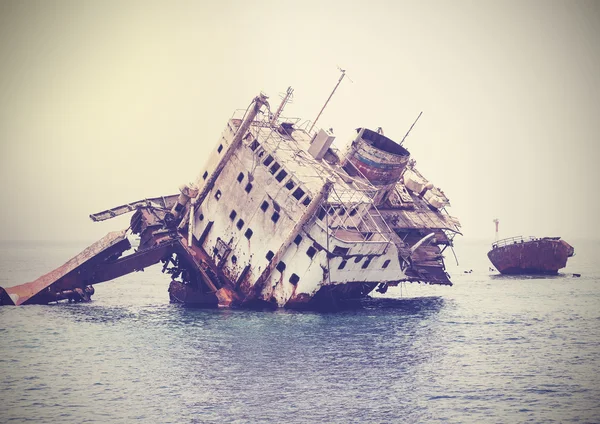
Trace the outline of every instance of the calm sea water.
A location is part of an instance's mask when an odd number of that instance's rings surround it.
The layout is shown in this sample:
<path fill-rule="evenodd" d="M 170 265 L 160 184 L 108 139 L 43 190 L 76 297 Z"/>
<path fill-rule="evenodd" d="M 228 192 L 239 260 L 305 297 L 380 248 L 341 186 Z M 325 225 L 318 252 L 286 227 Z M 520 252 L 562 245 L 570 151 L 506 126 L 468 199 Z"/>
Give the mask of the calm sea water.
<path fill-rule="evenodd" d="M 366 301 L 361 309 L 334 313 L 261 312 L 187 309 L 168 303 L 168 280 L 157 267 L 97 286 L 93 303 L 0 308 L 0 422 L 72 423 L 103 422 L 201 423 L 206 422 L 313 422 L 426 423 L 430 422 L 499 423 L 600 422 L 600 266 L 596 258 L 600 243 L 572 241 L 577 253 L 560 276 L 549 278 L 506 278 L 488 272 L 487 244 L 462 240 L 458 248 L 460 267 L 447 258 L 455 286 L 433 287 L 415 284 L 388 290 L 387 295 Z M 86 244 L 6 243 L 0 245 L 0 284 L 7 286 L 29 281 L 59 265 L 80 251 Z"/>

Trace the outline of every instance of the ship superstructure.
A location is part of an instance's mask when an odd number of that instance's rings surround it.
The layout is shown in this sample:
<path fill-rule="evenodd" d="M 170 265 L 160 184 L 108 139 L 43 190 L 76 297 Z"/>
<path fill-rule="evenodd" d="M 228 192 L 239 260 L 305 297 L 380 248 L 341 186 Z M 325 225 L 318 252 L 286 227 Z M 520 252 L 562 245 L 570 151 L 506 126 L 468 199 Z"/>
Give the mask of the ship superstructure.
<path fill-rule="evenodd" d="M 91 215 L 92 220 L 102 220 L 132 211 L 131 232 L 141 237 L 136 253 L 120 257 L 130 247 L 124 231 L 110 234 L 58 269 L 34 282 L 0 291 L 0 303 L 44 303 L 61 299 L 88 300 L 94 283 L 108 280 L 162 261 L 164 272 L 171 274 L 170 297 L 173 302 L 211 306 L 260 306 L 302 308 L 329 306 L 341 300 L 361 298 L 376 289 L 382 292 L 404 281 L 451 285 L 442 254 L 459 232 L 459 222 L 445 211 L 450 202 L 442 191 L 431 184 L 418 172 L 408 150 L 384 135 L 381 129 L 358 128 L 344 155 L 332 147 L 335 137 L 331 131 L 298 125 L 299 120 L 282 118 L 281 114 L 291 92 L 289 88 L 287 95 L 273 114 L 264 93 L 257 96 L 243 113 L 230 119 L 195 182 L 182 186 L 179 194 L 143 200 Z"/>

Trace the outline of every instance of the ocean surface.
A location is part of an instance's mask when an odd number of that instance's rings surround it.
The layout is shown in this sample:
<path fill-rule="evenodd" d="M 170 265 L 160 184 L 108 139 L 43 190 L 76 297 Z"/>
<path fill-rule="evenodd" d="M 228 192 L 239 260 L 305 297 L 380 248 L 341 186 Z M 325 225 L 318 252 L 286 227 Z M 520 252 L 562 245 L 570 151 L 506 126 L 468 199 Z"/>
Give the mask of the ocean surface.
<path fill-rule="evenodd" d="M 455 286 L 442 288 L 409 283 L 363 303 L 362 308 L 334 313 L 265 312 L 190 309 L 169 304 L 167 289 L 169 278 L 160 272 L 160 266 L 96 286 L 93 303 L 0 308 L 0 422 L 71 423 L 143 422 L 156 423 L 352 423 L 600 423 L 600 264 L 597 258 L 600 242 L 571 241 L 577 253 L 557 277 L 506 278 L 490 271 L 486 255 L 489 243 L 457 240 L 458 267 L 450 251 L 446 261 Z M 57 267 L 86 247 L 87 243 L 5 243 L 0 243 L 0 285 L 7 286 L 29 281 Z"/>

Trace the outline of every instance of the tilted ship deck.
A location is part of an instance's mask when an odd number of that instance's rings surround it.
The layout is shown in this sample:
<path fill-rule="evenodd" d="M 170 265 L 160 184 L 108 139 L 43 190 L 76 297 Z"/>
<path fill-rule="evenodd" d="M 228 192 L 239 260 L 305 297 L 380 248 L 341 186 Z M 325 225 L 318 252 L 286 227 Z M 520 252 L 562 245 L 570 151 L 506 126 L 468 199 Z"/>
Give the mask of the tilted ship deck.
<path fill-rule="evenodd" d="M 574 255 L 574 248 L 559 237 L 547 237 L 539 238 L 531 237 L 525 238 L 521 236 L 504 239 L 493 243 L 492 248 L 488 253 L 488 257 L 492 263 L 501 274 L 557 274 L 558 270 L 566 266 L 568 258 Z"/>
<path fill-rule="evenodd" d="M 179 194 L 146 199 L 91 215 L 92 221 L 101 221 L 132 211 L 131 228 L 109 234 L 57 269 L 32 282 L 0 290 L 0 304 L 43 304 L 62 300 L 89 301 L 95 285 L 161 262 L 165 273 L 170 275 L 169 295 L 172 302 L 205 306 L 219 306 L 313 308 L 329 307 L 342 300 L 362 298 L 376 289 L 381 292 L 404 281 L 451 285 L 442 254 L 459 232 L 459 221 L 447 214 L 448 198 L 418 172 L 408 150 L 378 131 L 359 127 L 344 156 L 330 146 L 335 138 L 331 131 L 302 129 L 297 120 L 284 119 L 279 116 L 290 94 L 290 89 L 275 114 L 271 112 L 266 96 L 262 93 L 254 99 L 241 118 L 230 119 L 196 182 L 182 186 Z M 139 235 L 140 243 L 134 253 L 122 256 L 130 247 L 129 234 Z"/>

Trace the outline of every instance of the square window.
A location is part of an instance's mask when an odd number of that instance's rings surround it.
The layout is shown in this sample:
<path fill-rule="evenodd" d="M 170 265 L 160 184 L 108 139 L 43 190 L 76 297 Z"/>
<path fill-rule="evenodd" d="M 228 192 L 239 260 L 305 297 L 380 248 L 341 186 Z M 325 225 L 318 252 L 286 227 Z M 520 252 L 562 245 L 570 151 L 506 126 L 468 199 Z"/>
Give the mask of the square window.
<path fill-rule="evenodd" d="M 344 260 L 339 264 L 338 269 L 344 269 L 347 263 L 347 260 Z"/>
<path fill-rule="evenodd" d="M 293 273 L 290 278 L 289 280 L 290 282 L 291 283 L 295 285 L 299 282 L 300 277 L 297 274 Z"/>
<path fill-rule="evenodd" d="M 269 154 L 265 160 L 264 160 L 263 164 L 266 166 L 268 166 L 273 162 L 274 158 L 270 155 Z"/>
<path fill-rule="evenodd" d="M 306 252 L 309 257 L 312 258 L 314 257 L 317 251 L 313 246 L 310 246 L 307 250 Z"/>
<path fill-rule="evenodd" d="M 293 193 L 292 196 L 298 200 L 299 200 L 303 197 L 305 193 L 301 188 L 297 188 Z"/>
<path fill-rule="evenodd" d="M 220 199 L 222 194 L 220 190 L 216 190 L 218 191 L 215 193 L 215 197 L 218 201 Z"/>
<path fill-rule="evenodd" d="M 382 268 L 387 268 L 389 266 L 390 262 L 389 258 L 388 260 L 387 260 L 383 263 Z"/>
<path fill-rule="evenodd" d="M 220 144 L 217 150 L 219 154 L 223 149 L 223 146 L 224 145 Z"/>
<path fill-rule="evenodd" d="M 280 214 L 278 212 L 274 212 L 271 218 L 274 223 L 277 223 L 280 217 Z"/>
<path fill-rule="evenodd" d="M 263 201 L 260 207 L 262 211 L 266 211 L 267 210 L 269 205 L 267 201 Z"/>
<path fill-rule="evenodd" d="M 306 196 L 302 203 L 304 206 L 308 206 L 310 203 L 312 199 L 308 196 Z"/>
<path fill-rule="evenodd" d="M 299 245 L 302 240 L 302 236 L 298 234 L 295 238 L 294 241 L 295 244 L 298 245 Z"/>
<path fill-rule="evenodd" d="M 234 210 L 232 210 L 229 216 L 229 218 L 233 221 L 237 215 L 237 212 Z"/>
<path fill-rule="evenodd" d="M 269 250 L 266 255 L 266 259 L 270 261 L 274 256 L 274 253 L 273 252 Z"/>
<path fill-rule="evenodd" d="M 364 269 L 366 269 L 369 265 L 371 261 L 371 258 L 368 258 L 363 264 L 361 268 Z"/>
<path fill-rule="evenodd" d="M 250 149 L 254 151 L 260 146 L 259 142 L 255 139 L 250 145 Z"/>
<path fill-rule="evenodd" d="M 274 174 L 282 167 L 276 162 L 271 166 L 270 171 L 270 172 L 272 175 L 276 175 Z"/>
<path fill-rule="evenodd" d="M 202 178 L 204 179 L 202 180 L 206 180 L 207 176 L 208 178 L 208 173 L 206 170 L 205 173 L 204 173 Z"/>
<path fill-rule="evenodd" d="M 285 186 L 288 190 L 292 190 L 295 186 L 295 183 L 290 179 L 286 184 Z"/>
<path fill-rule="evenodd" d="M 340 256 L 344 256 L 348 255 L 350 248 L 346 248 L 339 246 L 334 246 L 333 252 L 331 252 L 335 255 Z"/>
<path fill-rule="evenodd" d="M 317 215 L 318 219 L 323 220 L 326 214 L 325 209 L 321 206 L 318 211 Z"/>
<path fill-rule="evenodd" d="M 252 185 L 251 183 L 248 183 L 245 188 L 245 190 L 247 193 L 251 193 L 249 192 L 251 191 L 253 186 Z"/>
<path fill-rule="evenodd" d="M 278 182 L 282 182 L 283 179 L 288 175 L 286 171 L 285 170 L 281 170 L 277 175 L 276 177 L 275 177 Z"/>
<path fill-rule="evenodd" d="M 250 240 L 253 234 L 253 231 L 249 228 L 248 228 L 245 233 L 246 234 L 244 234 L 247 239 Z"/>
<path fill-rule="evenodd" d="M 243 182 L 242 181 L 244 178 L 244 174 L 240 172 L 237 178 L 238 183 L 239 182 Z"/>
<path fill-rule="evenodd" d="M 238 229 L 240 229 L 241 230 L 244 225 L 244 221 L 241 219 L 239 219 L 236 225 Z"/>
<path fill-rule="evenodd" d="M 282 261 L 281 261 L 277 264 L 276 268 L 279 272 L 283 272 L 286 268 L 286 264 Z"/>

